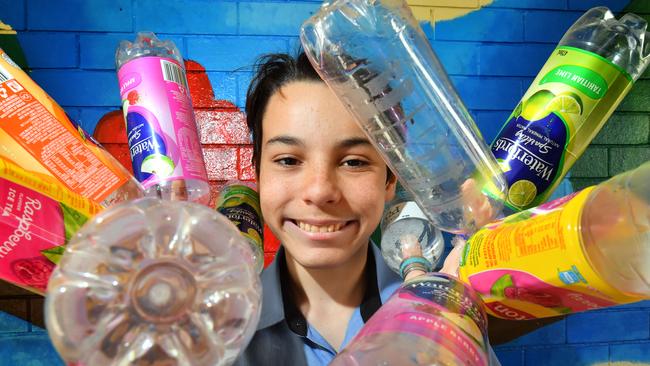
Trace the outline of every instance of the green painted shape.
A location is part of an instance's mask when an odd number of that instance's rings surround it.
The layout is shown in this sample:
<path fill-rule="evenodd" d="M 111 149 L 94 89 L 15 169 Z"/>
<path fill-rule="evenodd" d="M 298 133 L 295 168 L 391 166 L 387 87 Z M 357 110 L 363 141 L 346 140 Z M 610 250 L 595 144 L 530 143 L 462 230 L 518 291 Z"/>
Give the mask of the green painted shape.
<path fill-rule="evenodd" d="M 578 178 L 593 178 L 608 177 L 608 151 L 606 147 L 602 147 L 590 145 L 576 162 L 571 170 L 571 177 Z"/>
<path fill-rule="evenodd" d="M 650 146 L 631 146 L 629 147 L 611 147 L 609 153 L 610 162 L 609 171 L 609 175 L 613 176 L 636 168 L 642 164 L 650 160 Z"/>
<path fill-rule="evenodd" d="M 650 3 L 646 0 L 633 0 L 628 3 L 628 5 L 623 9 L 622 13 L 632 12 L 638 15 L 646 15 L 650 14 Z"/>
<path fill-rule="evenodd" d="M 0 34 L 0 46 L 9 56 L 12 60 L 24 70 L 28 70 L 27 60 L 23 51 L 20 45 L 16 34 Z"/>
<path fill-rule="evenodd" d="M 646 113 L 614 113 L 612 116 L 592 142 L 592 145 L 634 145 L 647 144 L 650 140 L 650 116 Z"/>

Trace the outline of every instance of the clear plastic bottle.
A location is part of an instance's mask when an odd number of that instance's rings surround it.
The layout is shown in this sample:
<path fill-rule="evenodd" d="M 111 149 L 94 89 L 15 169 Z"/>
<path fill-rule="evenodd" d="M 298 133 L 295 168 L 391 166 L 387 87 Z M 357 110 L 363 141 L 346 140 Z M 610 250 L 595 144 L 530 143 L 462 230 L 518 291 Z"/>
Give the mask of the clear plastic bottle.
<path fill-rule="evenodd" d="M 618 19 L 605 7 L 596 7 L 586 12 L 569 28 L 491 145 L 491 149 L 503 170 L 509 187 L 506 205 L 511 213 L 544 203 L 561 182 L 565 175 L 612 114 L 650 62 L 650 47 L 647 41 L 650 33 L 646 32 L 647 21 L 631 12 Z"/>
<path fill-rule="evenodd" d="M 403 267 L 405 259 L 416 257 L 424 259 L 428 263 L 422 263 L 424 271 L 430 271 L 437 265 L 441 258 L 444 250 L 444 241 L 441 231 L 433 225 L 416 203 L 399 184 L 395 199 L 388 204 L 381 222 L 381 252 L 388 266 L 394 271 L 404 277 L 406 268 Z"/>
<path fill-rule="evenodd" d="M 205 206 L 184 201 L 166 201 L 150 197 L 115 206 L 97 215 L 82 228 L 70 242 L 48 285 L 45 308 L 46 325 L 54 346 L 65 361 L 79 365 L 230 365 L 251 339 L 260 316 L 261 287 L 249 245 L 227 218 Z"/>
<path fill-rule="evenodd" d="M 491 363 L 488 353 L 487 318 L 480 299 L 471 289 L 452 277 L 436 273 L 429 273 L 404 283 L 391 297 L 366 323 L 359 333 L 343 351 L 332 361 L 331 366 L 386 365 L 414 366 L 427 365 L 459 365 L 486 366 Z"/>
<path fill-rule="evenodd" d="M 151 32 L 140 32 L 134 42 L 122 41 L 117 49 L 115 57 L 121 98 L 134 174 L 144 187 L 148 195 L 153 195 L 164 199 L 187 200 L 205 204 L 209 203 L 210 193 L 204 160 L 190 95 L 183 58 L 173 42 L 160 40 Z"/>
<path fill-rule="evenodd" d="M 595 270 L 602 276 L 603 280 L 622 292 L 650 299 L 650 161 L 634 170 L 618 175 L 597 186 L 589 196 L 583 210 L 581 221 L 582 242 L 586 254 Z"/>
<path fill-rule="evenodd" d="M 407 190 L 434 224 L 442 230 L 458 233 L 471 232 L 499 214 L 506 187 L 502 173 L 466 109 L 449 80 L 447 75 L 405 2 L 399 1 L 351 1 L 339 0 L 325 3 L 319 12 L 302 25 L 300 38 L 306 53 L 317 71 L 353 115 Z M 486 202 L 490 209 L 477 211 L 476 202 L 482 208 Z"/>
<path fill-rule="evenodd" d="M 225 216 L 234 223 L 249 243 L 254 255 L 254 260 L 256 271 L 260 274 L 264 267 L 264 255 L 263 238 L 264 230 L 261 213 L 259 195 L 255 189 L 255 184 L 251 182 L 237 181 L 229 181 L 222 189 L 216 203 L 216 210 Z"/>
<path fill-rule="evenodd" d="M 650 183 L 650 161 L 637 168 L 618 175 L 600 184 L 571 195 L 513 215 L 485 227 L 468 239 L 460 268 L 460 277 L 482 296 L 490 313 L 498 317 L 521 320 L 554 316 L 650 299 Z"/>

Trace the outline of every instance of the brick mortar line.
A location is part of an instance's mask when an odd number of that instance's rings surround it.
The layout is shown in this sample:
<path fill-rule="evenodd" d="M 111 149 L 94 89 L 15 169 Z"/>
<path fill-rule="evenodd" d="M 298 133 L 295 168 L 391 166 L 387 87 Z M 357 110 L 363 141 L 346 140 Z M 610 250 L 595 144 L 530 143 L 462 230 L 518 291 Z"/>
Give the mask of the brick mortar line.
<path fill-rule="evenodd" d="M 21 300 L 40 299 L 44 299 L 44 296 L 39 295 L 35 294 L 32 295 L 24 294 L 17 295 L 19 294 L 15 295 L 0 295 L 0 301 L 9 300 Z"/>
<path fill-rule="evenodd" d="M 529 344 L 517 346 L 509 346 L 508 349 L 526 348 L 535 350 L 555 348 L 570 348 L 574 347 L 576 348 L 588 346 L 605 346 L 631 344 L 643 344 L 650 343 L 650 338 L 641 338 L 643 339 L 621 340 L 603 341 L 585 342 L 571 343 L 567 341 L 563 343 L 559 343 L 551 344 L 553 343 L 543 344 Z M 499 345 L 494 347 L 500 347 Z M 505 346 L 503 349 L 506 350 Z"/>
<path fill-rule="evenodd" d="M 31 337 L 38 336 L 43 336 L 47 338 L 49 341 L 49 337 L 47 332 L 45 331 L 41 332 L 23 331 L 21 332 L 0 332 L 0 339 L 21 338 Z"/>

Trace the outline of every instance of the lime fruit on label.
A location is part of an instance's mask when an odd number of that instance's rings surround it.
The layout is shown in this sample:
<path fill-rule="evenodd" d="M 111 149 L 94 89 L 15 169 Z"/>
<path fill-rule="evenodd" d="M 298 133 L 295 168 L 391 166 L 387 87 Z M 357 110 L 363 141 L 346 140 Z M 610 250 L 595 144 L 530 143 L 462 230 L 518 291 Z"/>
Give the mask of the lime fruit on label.
<path fill-rule="evenodd" d="M 572 93 L 571 94 L 561 95 L 555 97 L 550 101 L 546 107 L 549 111 L 580 115 L 582 112 L 583 107 L 580 97 Z"/>
<path fill-rule="evenodd" d="M 140 168 L 141 172 L 146 173 L 154 174 L 158 176 L 163 178 L 172 175 L 175 167 L 174 163 L 168 156 L 160 154 L 152 154 L 144 159 Z"/>
<path fill-rule="evenodd" d="M 514 205 L 520 207 L 524 207 L 530 203 L 535 199 L 537 193 L 537 189 L 534 183 L 528 180 L 520 180 L 511 185 L 508 191 L 508 200 Z"/>
<path fill-rule="evenodd" d="M 554 99 L 555 95 L 551 91 L 545 90 L 540 90 L 534 94 L 523 103 L 522 111 L 521 116 L 529 121 L 539 120 L 549 114 L 546 110 L 547 105 L 550 101 Z"/>

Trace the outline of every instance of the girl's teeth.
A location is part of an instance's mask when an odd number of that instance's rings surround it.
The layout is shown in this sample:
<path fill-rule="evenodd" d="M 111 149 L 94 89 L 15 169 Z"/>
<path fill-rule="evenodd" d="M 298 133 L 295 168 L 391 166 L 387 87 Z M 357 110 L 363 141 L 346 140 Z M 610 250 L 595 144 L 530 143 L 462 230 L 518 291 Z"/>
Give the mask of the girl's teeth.
<path fill-rule="evenodd" d="M 310 232 L 320 233 L 333 232 L 337 231 L 341 228 L 342 224 L 335 224 L 324 226 L 311 225 L 306 223 L 300 222 L 298 222 L 298 224 L 299 228 L 305 231 Z"/>

